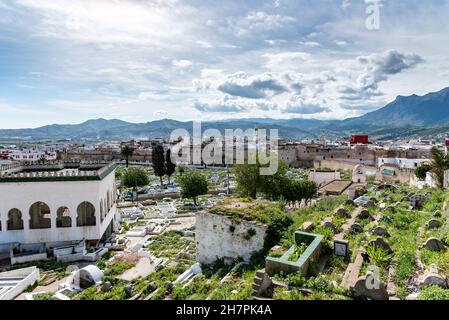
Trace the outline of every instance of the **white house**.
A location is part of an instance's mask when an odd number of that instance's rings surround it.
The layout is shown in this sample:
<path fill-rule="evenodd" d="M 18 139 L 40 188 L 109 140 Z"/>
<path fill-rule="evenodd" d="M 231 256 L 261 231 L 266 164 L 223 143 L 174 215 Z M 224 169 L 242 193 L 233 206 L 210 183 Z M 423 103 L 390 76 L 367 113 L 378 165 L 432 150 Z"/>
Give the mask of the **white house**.
<path fill-rule="evenodd" d="M 111 232 L 116 210 L 115 164 L 95 163 L 55 163 L 40 165 L 32 164 L 14 165 L 3 167 L 0 171 L 0 252 L 10 251 L 11 244 L 29 245 L 34 244 L 45 244 L 48 249 L 68 242 L 84 240 L 100 240 L 105 233 Z"/>
<path fill-rule="evenodd" d="M 397 158 L 389 158 L 379 157 L 377 160 L 377 167 L 381 167 L 386 164 L 393 165 L 399 168 L 404 169 L 415 169 L 421 166 L 422 164 L 431 162 L 427 159 L 419 159 Z"/>

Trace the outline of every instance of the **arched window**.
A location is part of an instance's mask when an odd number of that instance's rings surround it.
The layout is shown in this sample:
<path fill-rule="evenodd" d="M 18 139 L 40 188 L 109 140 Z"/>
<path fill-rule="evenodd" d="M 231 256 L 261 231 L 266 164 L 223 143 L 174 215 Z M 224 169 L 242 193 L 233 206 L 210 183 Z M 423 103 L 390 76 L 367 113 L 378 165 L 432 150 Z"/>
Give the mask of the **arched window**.
<path fill-rule="evenodd" d="M 57 210 L 57 214 L 56 223 L 57 228 L 67 228 L 72 226 L 72 221 L 70 216 L 70 212 L 68 208 L 66 207 L 61 207 Z"/>
<path fill-rule="evenodd" d="M 96 226 L 95 208 L 92 204 L 92 203 L 85 201 L 80 204 L 77 209 L 77 226 Z"/>
<path fill-rule="evenodd" d="M 106 206 L 108 213 L 111 207 L 110 202 L 110 192 L 108 189 L 106 198 L 107 204 L 107 208 Z"/>
<path fill-rule="evenodd" d="M 43 203 L 45 202 L 38 202 L 34 203 L 30 208 L 29 212 L 30 216 L 30 229 L 38 229 L 51 228 L 50 210 L 47 204 Z"/>
<path fill-rule="evenodd" d="M 104 219 L 105 211 L 105 209 L 103 205 L 103 201 L 104 200 L 100 199 L 100 215 L 101 223 Z"/>
<path fill-rule="evenodd" d="M 13 209 L 11 209 L 8 213 L 7 230 L 22 230 L 24 229 L 22 215 L 21 211 L 15 208 Z"/>

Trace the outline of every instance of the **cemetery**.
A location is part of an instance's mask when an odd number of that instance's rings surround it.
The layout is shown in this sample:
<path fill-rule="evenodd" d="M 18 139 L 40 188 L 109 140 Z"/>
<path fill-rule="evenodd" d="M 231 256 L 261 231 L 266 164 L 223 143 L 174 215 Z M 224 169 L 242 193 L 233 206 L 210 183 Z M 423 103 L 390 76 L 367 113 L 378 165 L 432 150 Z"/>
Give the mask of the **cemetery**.
<path fill-rule="evenodd" d="M 350 300 L 355 299 L 394 300 L 449 299 L 449 195 L 442 190 L 429 188 L 417 189 L 404 184 L 387 184 L 369 182 L 358 192 L 328 194 L 320 193 L 308 200 L 301 199 L 298 203 L 270 199 L 266 196 L 242 197 L 235 192 L 228 196 L 224 193 L 199 195 L 194 204 L 191 197 L 170 197 L 118 202 L 117 207 L 120 216 L 110 237 L 90 248 L 78 243 L 58 248 L 43 261 L 20 262 L 3 270 L 8 272 L 25 273 L 34 265 L 38 271 L 32 281 L 20 286 L 15 299 L 52 300 L 123 300 L 200 299 L 253 300 L 279 299 L 284 300 Z M 225 170 L 201 169 L 214 185 L 223 185 Z M 292 170 L 287 173 L 288 178 L 300 182 L 310 174 L 306 170 Z M 357 177 L 357 183 L 364 182 L 363 177 Z"/>

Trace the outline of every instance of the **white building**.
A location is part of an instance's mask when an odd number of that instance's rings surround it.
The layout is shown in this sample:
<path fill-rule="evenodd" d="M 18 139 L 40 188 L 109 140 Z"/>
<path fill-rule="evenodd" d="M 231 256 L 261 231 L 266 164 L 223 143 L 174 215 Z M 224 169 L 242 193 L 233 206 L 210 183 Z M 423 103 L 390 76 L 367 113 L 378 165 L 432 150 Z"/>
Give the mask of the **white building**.
<path fill-rule="evenodd" d="M 11 244 L 29 245 L 34 244 L 44 244 L 48 249 L 68 242 L 84 240 L 100 240 L 104 234 L 111 232 L 116 210 L 115 164 L 89 164 L 79 163 L 56 163 L 41 165 L 11 165 L 0 170 L 0 252 L 10 251 Z"/>
<path fill-rule="evenodd" d="M 31 149 L 17 149 L 12 151 L 9 155 L 10 159 L 15 161 L 34 162 L 41 160 L 56 160 L 56 152 L 47 152 L 39 150 Z"/>
<path fill-rule="evenodd" d="M 396 166 L 397 167 L 403 169 L 415 169 L 421 166 L 422 164 L 431 162 L 427 159 L 419 159 L 397 158 L 387 158 L 379 157 L 377 160 L 377 166 L 380 167 L 387 164 Z"/>

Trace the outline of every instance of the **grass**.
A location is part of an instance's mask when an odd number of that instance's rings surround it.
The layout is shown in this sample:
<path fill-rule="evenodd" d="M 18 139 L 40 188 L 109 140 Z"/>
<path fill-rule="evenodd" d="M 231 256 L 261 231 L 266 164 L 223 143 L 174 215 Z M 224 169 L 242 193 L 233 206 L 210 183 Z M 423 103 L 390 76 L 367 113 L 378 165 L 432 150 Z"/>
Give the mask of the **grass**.
<path fill-rule="evenodd" d="M 449 275 L 449 250 L 447 250 L 440 252 L 434 252 L 427 249 L 424 249 L 420 251 L 420 258 L 421 260 L 427 267 L 433 264 L 437 265 L 439 269 L 443 270 L 442 271 L 445 275 Z"/>

